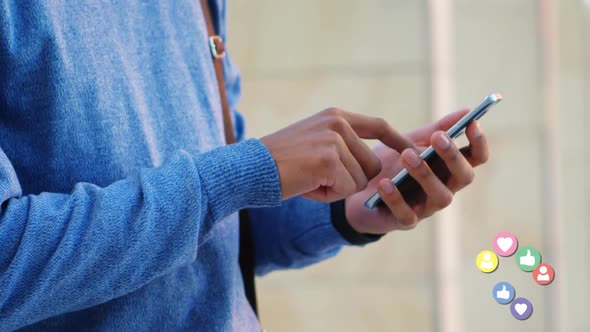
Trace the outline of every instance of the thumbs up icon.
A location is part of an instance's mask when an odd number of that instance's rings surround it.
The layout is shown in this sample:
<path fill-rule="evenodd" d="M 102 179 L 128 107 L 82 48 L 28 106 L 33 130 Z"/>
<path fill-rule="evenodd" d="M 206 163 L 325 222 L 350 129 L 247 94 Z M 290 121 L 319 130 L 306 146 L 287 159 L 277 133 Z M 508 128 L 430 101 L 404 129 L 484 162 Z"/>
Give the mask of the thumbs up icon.
<path fill-rule="evenodd" d="M 536 262 L 535 256 L 531 255 L 531 250 L 527 250 L 526 256 L 521 256 L 520 259 L 520 263 L 521 265 L 530 266 L 534 266 Z"/>
<path fill-rule="evenodd" d="M 515 291 L 513 286 L 510 283 L 502 281 L 504 282 L 500 282 L 495 285 L 492 291 L 492 295 L 493 297 L 496 301 L 497 302 L 501 304 L 505 304 L 510 303 L 513 299 L 515 295 Z"/>
<path fill-rule="evenodd" d="M 530 272 L 534 270 L 541 262 L 541 256 L 538 250 L 531 246 L 526 246 L 520 248 L 515 256 L 516 256 L 516 262 L 521 270 L 526 272 Z"/>
<path fill-rule="evenodd" d="M 510 292 L 506 289 L 506 285 L 503 285 L 502 288 L 502 290 L 498 290 L 496 293 L 496 295 L 497 299 L 501 299 L 506 300 L 510 299 Z"/>

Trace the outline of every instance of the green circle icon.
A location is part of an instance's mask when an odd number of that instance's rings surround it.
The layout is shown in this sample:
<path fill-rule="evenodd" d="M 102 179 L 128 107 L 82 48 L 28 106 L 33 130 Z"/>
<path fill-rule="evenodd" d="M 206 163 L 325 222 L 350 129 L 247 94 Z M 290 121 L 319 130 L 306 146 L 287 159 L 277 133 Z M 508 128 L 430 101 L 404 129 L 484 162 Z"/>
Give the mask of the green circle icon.
<path fill-rule="evenodd" d="M 529 246 L 526 246 L 519 248 L 515 256 L 517 265 L 522 271 L 529 272 L 533 271 L 541 262 L 541 257 L 540 253 L 536 248 Z"/>

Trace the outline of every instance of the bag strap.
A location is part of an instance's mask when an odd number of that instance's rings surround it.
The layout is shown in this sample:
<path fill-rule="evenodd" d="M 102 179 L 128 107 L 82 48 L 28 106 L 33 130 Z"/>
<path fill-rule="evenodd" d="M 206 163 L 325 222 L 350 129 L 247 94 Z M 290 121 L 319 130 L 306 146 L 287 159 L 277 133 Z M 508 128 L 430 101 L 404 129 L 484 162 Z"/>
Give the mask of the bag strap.
<path fill-rule="evenodd" d="M 213 62 L 217 79 L 219 93 L 221 101 L 224 125 L 224 129 L 226 144 L 232 144 L 236 142 L 234 134 L 230 110 L 225 88 L 225 83 L 223 69 L 223 59 L 226 55 L 225 50 L 225 46 L 221 37 L 215 33 L 215 31 L 208 2 L 208 0 L 201 0 L 202 10 L 204 14 L 209 36 L 209 45 L 213 59 Z"/>
<path fill-rule="evenodd" d="M 226 55 L 225 48 L 222 38 L 216 34 L 212 19 L 208 0 L 201 0 L 201 4 L 208 31 L 209 39 L 209 45 L 211 52 L 217 80 L 223 115 L 225 139 L 227 144 L 234 144 L 236 140 L 233 130 L 232 119 L 229 104 L 227 99 L 223 69 L 223 59 Z M 244 284 L 245 294 L 255 314 L 258 318 L 258 312 L 255 287 L 255 272 L 254 249 L 251 233 L 251 224 L 248 211 L 245 209 L 240 211 L 239 262 L 241 272 Z"/>

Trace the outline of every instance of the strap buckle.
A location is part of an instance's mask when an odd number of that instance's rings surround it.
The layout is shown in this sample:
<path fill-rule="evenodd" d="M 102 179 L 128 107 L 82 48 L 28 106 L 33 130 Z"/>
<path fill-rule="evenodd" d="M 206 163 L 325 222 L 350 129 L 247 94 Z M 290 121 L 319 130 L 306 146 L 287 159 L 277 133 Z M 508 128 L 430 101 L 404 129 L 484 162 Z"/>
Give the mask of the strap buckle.
<path fill-rule="evenodd" d="M 224 58 L 226 54 L 225 49 L 225 47 L 222 39 L 219 35 L 209 36 L 209 43 L 212 55 L 215 59 L 220 59 Z"/>

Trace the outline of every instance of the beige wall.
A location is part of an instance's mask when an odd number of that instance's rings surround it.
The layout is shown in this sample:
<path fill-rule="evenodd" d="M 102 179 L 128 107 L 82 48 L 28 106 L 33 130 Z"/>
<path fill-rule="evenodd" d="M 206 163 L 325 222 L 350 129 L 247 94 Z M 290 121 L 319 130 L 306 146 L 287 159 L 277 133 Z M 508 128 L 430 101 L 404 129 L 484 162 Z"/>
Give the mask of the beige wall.
<path fill-rule="evenodd" d="M 475 183 L 457 197 L 454 207 L 458 254 L 452 267 L 462 288 L 456 295 L 460 305 L 455 308 L 440 308 L 437 273 L 435 241 L 441 240 L 433 223 L 450 221 L 430 219 L 411 232 L 397 232 L 366 248 L 346 248 L 338 257 L 304 270 L 279 272 L 258 280 L 263 325 L 270 331 L 444 331 L 439 314 L 458 313 L 463 331 L 588 331 L 590 327 L 590 279 L 588 197 L 588 145 L 584 130 L 588 124 L 589 79 L 590 2 L 579 0 L 551 1 L 556 3 L 554 37 L 548 41 L 543 35 L 540 0 L 448 1 L 453 19 L 454 68 L 450 68 L 457 107 L 471 107 L 490 91 L 500 91 L 506 99 L 481 121 L 494 151 L 490 162 L 479 169 Z M 241 109 L 246 114 L 249 136 L 261 136 L 329 106 L 385 117 L 403 131 L 428 122 L 432 116 L 432 40 L 428 1 L 376 0 L 302 0 L 298 1 L 230 0 L 229 43 L 233 59 L 242 69 L 244 85 Z M 557 279 L 552 285 L 542 289 L 513 264 L 513 258 L 501 260 L 499 271 L 487 276 L 475 269 L 474 259 L 478 252 L 489 247 L 496 231 L 510 230 L 524 243 L 539 247 L 545 259 L 556 267 Z M 527 322 L 520 322 L 511 317 L 508 307 L 496 304 L 490 295 L 493 284 L 503 279 L 513 283 L 518 294 L 529 298 L 534 304 L 534 314 Z M 546 96 L 555 96 L 556 121 L 547 122 L 545 115 L 552 111 Z M 555 199 L 546 193 L 557 182 L 560 195 Z M 556 58 L 547 56 L 554 40 Z M 556 64 L 556 76 L 550 76 L 550 63 Z"/>

